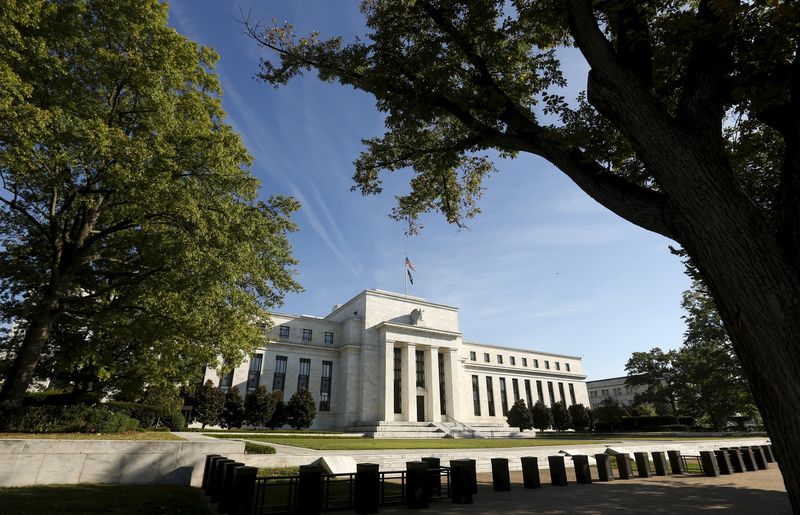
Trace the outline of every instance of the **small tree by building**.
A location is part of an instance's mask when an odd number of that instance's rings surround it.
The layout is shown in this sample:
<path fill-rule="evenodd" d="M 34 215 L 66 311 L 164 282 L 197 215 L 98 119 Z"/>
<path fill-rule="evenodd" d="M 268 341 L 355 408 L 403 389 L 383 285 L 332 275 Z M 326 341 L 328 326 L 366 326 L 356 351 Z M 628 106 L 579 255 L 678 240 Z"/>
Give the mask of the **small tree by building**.
<path fill-rule="evenodd" d="M 535 429 L 543 431 L 551 427 L 552 423 L 552 414 L 550 409 L 540 400 L 535 403 L 531 411 L 532 424 Z"/>
<path fill-rule="evenodd" d="M 521 432 L 527 429 L 533 429 L 532 416 L 531 412 L 526 405 L 525 401 L 522 399 L 518 399 L 507 413 L 507 422 L 510 427 L 518 427 Z"/>
<path fill-rule="evenodd" d="M 255 426 L 266 427 L 273 415 L 277 402 L 277 397 L 268 392 L 264 385 L 261 385 L 246 395 L 244 404 L 245 414 L 245 418 L 248 425 Z"/>
<path fill-rule="evenodd" d="M 286 404 L 282 399 L 282 392 L 278 391 L 274 391 L 269 394 L 274 396 L 276 401 L 276 405 L 272 416 L 266 425 L 271 429 L 280 428 L 288 423 Z"/>
<path fill-rule="evenodd" d="M 551 409 L 552 413 L 552 421 L 553 428 L 559 431 L 564 431 L 570 427 L 570 414 L 564 402 L 562 401 L 554 403 Z"/>
<path fill-rule="evenodd" d="M 622 418 L 625 414 L 625 410 L 619 402 L 611 399 L 605 399 L 601 404 L 593 410 L 593 414 L 595 425 L 595 430 L 599 432 L 619 430 L 622 421 Z"/>
<path fill-rule="evenodd" d="M 591 411 L 582 404 L 575 404 L 568 407 L 568 409 L 571 420 L 571 427 L 577 431 L 585 431 L 589 429 L 591 425 Z"/>
<path fill-rule="evenodd" d="M 225 399 L 224 394 L 209 380 L 199 388 L 195 397 L 195 402 L 193 412 L 193 420 L 200 423 L 204 429 L 206 425 L 214 425 L 219 424 L 222 415 Z"/>
<path fill-rule="evenodd" d="M 316 406 L 313 398 L 310 392 L 306 388 L 301 388 L 293 394 L 286 406 L 286 411 L 289 424 L 296 429 L 302 429 L 310 427 L 316 416 Z"/>
<path fill-rule="evenodd" d="M 221 420 L 223 427 L 230 428 L 241 428 L 245 418 L 245 413 L 243 400 L 237 386 L 233 386 L 226 394 Z"/>

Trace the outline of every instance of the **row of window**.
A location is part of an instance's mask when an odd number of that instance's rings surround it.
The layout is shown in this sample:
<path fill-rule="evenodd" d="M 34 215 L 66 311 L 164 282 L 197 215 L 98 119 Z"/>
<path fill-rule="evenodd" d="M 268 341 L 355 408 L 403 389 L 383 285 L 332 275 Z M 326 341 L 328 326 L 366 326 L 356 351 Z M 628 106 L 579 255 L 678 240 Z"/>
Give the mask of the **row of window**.
<path fill-rule="evenodd" d="M 279 337 L 282 339 L 288 339 L 290 336 L 290 327 L 283 325 L 279 327 Z M 312 329 L 302 329 L 302 342 L 312 342 Z M 334 339 L 334 332 L 324 332 L 324 343 L 332 346 Z"/>
<path fill-rule="evenodd" d="M 490 353 L 483 353 L 483 360 L 486 364 L 491 362 Z M 504 357 L 500 354 L 496 354 L 496 360 L 498 364 L 504 364 Z M 512 366 L 516 366 L 516 356 L 509 356 L 509 364 Z M 475 351 L 470 351 L 470 361 L 477 361 L 477 355 Z M 525 357 L 521 357 L 521 366 L 528 367 L 528 359 Z M 551 369 L 549 360 L 543 360 L 544 368 L 547 370 Z M 561 363 L 554 361 L 555 370 L 561 371 Z M 533 359 L 533 368 L 539 368 L 539 359 Z M 567 372 L 571 371 L 570 363 L 564 363 L 564 367 Z"/>
<path fill-rule="evenodd" d="M 402 352 L 401 348 L 394 348 L 393 361 L 394 413 L 402 413 Z M 444 355 L 438 352 L 438 375 L 440 403 L 440 408 L 441 414 L 446 414 L 446 395 L 445 384 Z M 426 381 L 425 372 L 425 352 L 420 350 L 415 350 L 415 363 L 416 387 L 425 388 Z"/>
<path fill-rule="evenodd" d="M 592 397 L 599 397 L 597 396 L 606 397 L 610 397 L 610 390 L 606 389 L 601 390 L 594 390 L 590 393 Z M 613 388 L 613 395 L 621 395 L 623 392 L 623 386 L 618 388 Z M 629 386 L 625 386 L 624 389 L 625 393 L 628 394 L 633 393 L 633 389 Z"/>
<path fill-rule="evenodd" d="M 332 361 L 322 361 L 322 370 L 319 411 L 330 411 Z M 263 359 L 263 354 L 255 354 L 250 361 L 246 388 L 248 392 L 255 390 L 259 386 Z M 273 379 L 272 390 L 284 392 L 285 388 L 285 380 L 288 358 L 284 356 L 276 356 L 276 364 Z M 311 360 L 306 358 L 300 358 L 297 389 L 308 389 L 311 370 Z M 233 379 L 233 369 L 220 377 L 219 389 L 226 392 L 232 387 Z"/>
<path fill-rule="evenodd" d="M 488 416 L 496 416 L 494 393 L 494 379 L 491 375 L 485 377 L 486 384 Z M 501 416 L 507 416 L 509 409 L 507 393 L 507 379 L 501 376 L 498 380 L 501 404 Z M 474 415 L 481 416 L 481 404 L 478 375 L 472 375 L 472 384 Z M 531 387 L 531 380 L 525 379 L 524 383 L 526 402 L 529 408 L 534 404 Z M 511 379 L 514 402 L 518 401 L 521 397 L 519 379 L 513 378 Z M 553 381 L 547 381 L 547 387 L 551 407 L 556 401 Z M 535 380 L 538 400 L 544 402 L 543 387 L 542 381 Z M 570 405 L 576 404 L 575 392 L 573 383 L 567 383 L 570 400 Z M 557 386 L 561 402 L 566 402 L 564 383 L 558 381 Z"/>

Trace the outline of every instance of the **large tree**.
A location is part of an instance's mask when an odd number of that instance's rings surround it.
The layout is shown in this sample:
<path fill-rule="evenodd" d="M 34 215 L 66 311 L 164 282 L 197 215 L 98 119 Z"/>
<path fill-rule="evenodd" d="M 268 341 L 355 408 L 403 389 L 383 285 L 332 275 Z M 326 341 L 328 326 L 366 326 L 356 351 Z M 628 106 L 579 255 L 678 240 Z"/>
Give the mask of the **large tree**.
<path fill-rule="evenodd" d="M 677 351 L 664 351 L 656 347 L 646 352 L 634 352 L 627 362 L 625 369 L 628 373 L 625 385 L 638 386 L 647 386 L 644 395 L 639 395 L 637 400 L 669 405 L 676 424 L 677 424 L 678 410 L 676 398 L 681 379 L 677 376 L 674 364 Z"/>
<path fill-rule="evenodd" d="M 249 22 L 250 34 L 272 53 L 262 61 L 260 78 L 276 86 L 307 70 L 316 69 L 321 80 L 339 82 L 375 95 L 378 109 L 385 113 L 386 134 L 366 141 L 367 149 L 356 162 L 356 188 L 366 194 L 381 192 L 381 172 L 413 168 L 410 193 L 400 196 L 393 216 L 414 223 L 422 212 L 437 210 L 456 225 L 475 215 L 484 177 L 495 169 L 485 151 L 497 148 L 503 157 L 529 152 L 550 161 L 595 200 L 628 221 L 679 242 L 700 270 L 720 310 L 781 459 L 780 466 L 795 509 L 800 512 L 800 396 L 790 394 L 800 387 L 800 17 L 799 3 L 776 0 L 640 0 L 372 0 L 362 3 L 369 33 L 348 45 L 340 38 L 324 40 L 317 35 L 297 39 L 289 25 L 265 26 Z M 590 67 L 585 95 L 575 102 L 565 100 L 558 89 L 565 84 L 556 51 L 561 46 L 576 46 Z"/>
<path fill-rule="evenodd" d="M 136 367 L 139 384 L 182 380 L 222 355 L 227 362 L 237 362 L 264 339 L 256 322 L 290 290 L 298 289 L 291 271 L 293 261 L 286 233 L 294 229 L 288 217 L 298 207 L 291 198 L 273 197 L 265 202 L 257 200 L 258 181 L 248 172 L 251 159 L 233 128 L 225 124 L 219 83 L 212 69 L 217 57 L 211 49 L 198 46 L 167 26 L 167 6 L 155 0 L 27 0 L 0 2 L 0 215 L 0 317 L 13 327 L 5 346 L 7 360 L 0 400 L 18 407 L 44 352 L 58 363 L 83 366 L 97 379 L 121 377 Z"/>

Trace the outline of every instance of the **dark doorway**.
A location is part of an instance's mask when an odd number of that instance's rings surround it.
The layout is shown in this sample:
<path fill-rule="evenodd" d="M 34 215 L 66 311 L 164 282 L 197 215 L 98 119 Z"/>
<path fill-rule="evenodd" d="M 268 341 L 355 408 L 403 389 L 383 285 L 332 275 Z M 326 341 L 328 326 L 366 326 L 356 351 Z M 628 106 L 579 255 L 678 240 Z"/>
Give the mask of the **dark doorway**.
<path fill-rule="evenodd" d="M 417 421 L 421 422 L 425 420 L 425 397 L 421 395 L 417 395 Z"/>

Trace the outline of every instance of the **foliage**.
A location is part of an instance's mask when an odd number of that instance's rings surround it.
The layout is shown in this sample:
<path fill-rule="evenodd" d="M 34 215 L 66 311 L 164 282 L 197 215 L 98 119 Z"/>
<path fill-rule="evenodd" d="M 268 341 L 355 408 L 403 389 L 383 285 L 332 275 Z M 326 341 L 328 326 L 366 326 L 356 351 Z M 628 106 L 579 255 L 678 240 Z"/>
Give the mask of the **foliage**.
<path fill-rule="evenodd" d="M 271 446 L 247 441 L 245 443 L 245 454 L 275 454 L 276 452 L 275 448 Z"/>
<path fill-rule="evenodd" d="M 600 405 L 592 410 L 596 431 L 614 431 L 620 429 L 622 420 L 626 413 L 622 405 L 617 401 L 610 399 L 605 399 Z"/>
<path fill-rule="evenodd" d="M 180 394 L 178 387 L 174 384 L 159 384 L 148 386 L 141 400 L 142 404 L 161 407 L 162 410 L 173 413 L 180 411 L 184 404 L 184 401 Z"/>
<path fill-rule="evenodd" d="M 553 428 L 558 431 L 565 431 L 571 427 L 571 420 L 569 411 L 564 401 L 560 401 L 553 404 L 551 408 L 552 418 L 553 422 L 552 423 Z"/>
<path fill-rule="evenodd" d="M 288 216 L 298 207 L 294 199 L 278 196 L 258 201 L 258 181 L 249 172 L 251 159 L 235 131 L 225 123 L 220 86 L 213 67 L 218 55 L 179 34 L 167 24 L 167 4 L 154 0 L 76 0 L 65 2 L 39 0 L 31 2 L 3 2 L 0 8 L 0 84 L 0 175 L 3 190 L 0 196 L 0 316 L 6 327 L 15 324 L 7 340 L 2 398 L 17 406 L 35 375 L 62 377 L 78 385 L 91 384 L 106 391 L 141 392 L 145 385 L 165 386 L 192 380 L 205 362 L 214 365 L 220 357 L 233 364 L 263 341 L 263 332 L 253 320 L 266 320 L 266 310 L 280 303 L 285 292 L 297 290 L 287 233 L 295 229 Z"/>
<path fill-rule="evenodd" d="M 590 429 L 592 420 L 592 411 L 582 404 L 574 404 L 568 407 L 569 416 L 571 421 L 571 427 L 577 431 L 585 431 Z"/>
<path fill-rule="evenodd" d="M 151 405 L 118 401 L 110 401 L 104 404 L 108 409 L 117 413 L 121 413 L 139 421 L 142 428 L 148 430 L 162 427 L 166 427 L 174 431 L 179 431 L 184 429 L 186 424 L 185 420 L 180 411 L 172 411 L 169 409 L 175 406 Z"/>
<path fill-rule="evenodd" d="M 296 429 L 304 429 L 311 426 L 317 414 L 316 404 L 311 393 L 306 388 L 299 388 L 291 397 L 286 405 L 286 415 L 290 426 Z"/>
<path fill-rule="evenodd" d="M 247 393 L 244 403 L 245 417 L 247 424 L 251 426 L 263 427 L 267 425 L 274 413 L 278 397 L 272 392 L 268 392 L 265 385 L 259 385 L 256 389 Z"/>
<path fill-rule="evenodd" d="M 676 351 L 663 352 L 660 348 L 656 347 L 647 352 L 634 352 L 624 368 L 628 373 L 625 385 L 636 386 L 646 386 L 647 388 L 644 394 L 637 395 L 636 399 L 637 403 L 649 402 L 656 403 L 667 403 L 671 408 L 673 417 L 678 417 L 678 409 L 676 398 L 680 380 L 676 375 L 674 368 L 674 362 Z"/>
<path fill-rule="evenodd" d="M 243 425 L 245 418 L 245 412 L 244 403 L 241 395 L 238 386 L 232 386 L 229 391 L 225 394 L 225 398 L 221 420 L 222 427 L 227 428 L 239 428 Z"/>
<path fill-rule="evenodd" d="M 25 407 L 18 410 L 8 410 L 0 413 L 0 431 L 43 433 L 112 433 L 132 431 L 139 428 L 139 422 L 122 413 L 117 413 L 103 406 L 71 405 L 73 406 L 37 406 Z"/>
<path fill-rule="evenodd" d="M 288 415 L 286 405 L 282 399 L 282 392 L 274 391 L 270 394 L 275 396 L 276 400 L 275 409 L 267 425 L 270 429 L 280 428 L 288 423 Z"/>
<path fill-rule="evenodd" d="M 540 400 L 536 402 L 531 410 L 531 414 L 532 424 L 534 428 L 540 431 L 543 431 L 551 427 L 553 423 L 552 413 L 549 407 L 548 407 Z"/>
<path fill-rule="evenodd" d="M 530 410 L 527 407 L 523 399 L 518 399 L 507 413 L 507 422 L 510 427 L 518 427 L 521 432 L 527 429 L 533 429 L 532 415 Z"/>
<path fill-rule="evenodd" d="M 208 379 L 198 390 L 193 400 L 194 404 L 192 412 L 193 421 L 201 423 L 203 428 L 207 425 L 218 425 L 222 416 L 224 406 L 225 398 L 224 394 Z"/>

